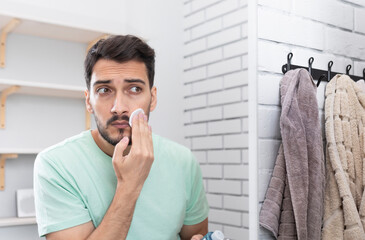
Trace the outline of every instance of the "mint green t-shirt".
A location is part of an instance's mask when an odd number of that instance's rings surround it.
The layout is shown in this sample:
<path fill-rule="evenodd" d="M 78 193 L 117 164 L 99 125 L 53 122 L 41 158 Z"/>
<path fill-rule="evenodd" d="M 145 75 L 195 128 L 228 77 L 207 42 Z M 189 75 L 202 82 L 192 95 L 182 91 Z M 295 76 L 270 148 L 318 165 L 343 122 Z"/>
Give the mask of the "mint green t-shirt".
<path fill-rule="evenodd" d="M 112 164 L 112 158 L 104 153 L 95 143 L 90 130 L 68 139 L 39 153 L 35 162 L 34 175 L 35 204 L 39 235 L 43 236 L 49 233 L 76 226 L 87 222 L 91 220 L 96 228 L 100 224 L 114 197 L 117 181 Z M 208 206 L 203 185 L 200 167 L 190 150 L 174 142 L 153 134 L 154 161 L 136 204 L 132 222 L 126 239 L 134 240 L 145 239 L 167 240 L 180 239 L 178 234 L 183 225 L 193 225 L 201 222 L 208 217 Z"/>

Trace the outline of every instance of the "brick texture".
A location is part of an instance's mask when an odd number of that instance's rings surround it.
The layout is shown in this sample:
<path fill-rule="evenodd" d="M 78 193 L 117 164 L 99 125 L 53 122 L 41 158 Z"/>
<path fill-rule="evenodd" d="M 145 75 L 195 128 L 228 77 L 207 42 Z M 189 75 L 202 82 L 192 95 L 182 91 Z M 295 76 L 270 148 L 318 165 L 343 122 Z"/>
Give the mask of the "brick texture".
<path fill-rule="evenodd" d="M 247 1 L 231 0 L 192 0 L 187 3 L 183 23 L 185 39 L 184 48 L 184 109 L 184 131 L 186 139 L 190 140 L 190 144 L 200 163 L 210 208 L 209 221 L 209 231 L 217 229 L 224 231 L 228 239 L 246 239 L 248 235 L 248 167 L 248 117 L 248 93 L 247 89 L 248 79 L 247 71 L 248 61 L 247 56 L 248 52 L 247 29 L 248 20 Z"/>
<path fill-rule="evenodd" d="M 281 141 L 279 121 L 280 117 L 280 81 L 282 77 L 281 66 L 286 63 L 286 56 L 291 51 L 294 55 L 292 62 L 296 65 L 307 66 L 309 57 L 314 57 L 313 67 L 326 70 L 328 62 L 332 60 L 334 64 L 332 70 L 338 72 L 345 72 L 346 66 L 350 63 L 355 74 L 362 76 L 362 72 L 365 66 L 365 29 L 364 25 L 365 19 L 364 0 L 327 0 L 319 1 L 283 0 L 279 1 L 265 0 L 258 0 L 258 65 L 257 73 L 258 97 L 258 150 L 258 209 L 260 209 L 265 196 Z M 317 97 L 322 126 L 324 132 L 323 115 L 325 84 L 321 84 L 317 91 Z M 258 239 L 274 239 L 268 232 L 260 227 Z M 247 187 L 243 181 L 242 194 L 245 194 Z M 223 198 L 224 208 L 227 200 Z M 237 233 L 230 232 L 232 237 Z M 225 117 L 225 112 L 223 108 L 223 117 Z M 229 170 L 224 169 L 224 174 Z M 223 230 L 227 232 L 227 226 Z"/>

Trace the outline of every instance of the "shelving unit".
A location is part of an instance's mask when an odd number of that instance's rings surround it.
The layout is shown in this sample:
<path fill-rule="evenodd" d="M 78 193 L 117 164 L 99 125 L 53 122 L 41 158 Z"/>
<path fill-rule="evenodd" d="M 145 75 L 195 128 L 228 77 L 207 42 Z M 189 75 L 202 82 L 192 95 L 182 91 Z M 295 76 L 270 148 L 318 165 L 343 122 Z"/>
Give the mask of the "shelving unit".
<path fill-rule="evenodd" d="M 27 149 L 23 148 L 0 148 L 0 155 L 3 154 L 25 154 L 23 155 L 30 154 L 37 154 L 44 149 L 36 148 L 31 148 Z"/>
<path fill-rule="evenodd" d="M 39 83 L 22 81 L 9 79 L 0 79 L 0 93 L 4 90 L 13 86 L 17 86 L 20 88 L 15 92 L 19 94 L 24 94 L 42 96 L 62 97 L 69 98 L 75 98 L 84 99 L 84 93 L 85 87 L 72 86 L 68 85 L 64 85 L 48 83 Z"/>
<path fill-rule="evenodd" d="M 36 224 L 36 218 L 34 217 L 20 218 L 15 217 L 11 218 L 0 218 L 0 227 L 18 226 L 25 225 L 32 225 Z"/>
<path fill-rule="evenodd" d="M 84 87 L 79 87 L 75 86 L 54 84 L 46 83 L 39 83 L 22 81 L 16 80 L 4 79 L 0 79 L 0 93 L 1 91 L 0 100 L 1 103 L 0 108 L 0 128 L 5 128 L 6 102 L 8 95 L 16 93 L 19 94 L 24 94 L 42 96 L 62 97 L 67 98 L 75 98 L 84 99 Z M 86 110 L 86 122 L 85 124 L 87 129 L 90 128 L 90 116 Z"/>
<path fill-rule="evenodd" d="M 47 22 L 47 19 L 35 18 L 31 19 L 27 16 L 15 15 L 10 15 L 6 12 L 0 11 L 0 70 L 6 67 L 6 62 L 5 51 L 7 56 L 11 56 L 12 52 L 6 48 L 6 44 L 9 40 L 8 35 L 15 33 L 25 35 L 30 35 L 45 38 L 81 43 L 85 43 L 85 51 L 93 43 L 107 34 L 97 30 L 89 29 L 71 26 L 65 26 L 56 22 Z M 54 97 L 83 99 L 85 87 L 47 83 L 26 81 L 23 79 L 8 79 L 0 78 L 0 129 L 5 128 L 6 104 L 7 97 L 12 94 L 21 94 Z M 43 149 L 28 148 L 30 149 L 13 147 L 7 148 L 0 148 L 0 190 L 3 190 L 5 186 L 5 164 L 7 159 L 16 158 L 21 154 L 37 154 Z M 0 227 L 18 226 L 25 225 L 36 225 L 36 218 L 21 218 L 13 217 L 11 218 L 0 218 Z M 87 129 L 91 127 L 90 118 L 90 114 L 85 110 L 85 124 Z"/>
<path fill-rule="evenodd" d="M 20 23 L 12 32 L 26 35 L 30 35 L 47 38 L 56 39 L 75 42 L 88 43 L 106 34 L 105 33 L 88 29 L 83 29 L 75 27 L 65 26 L 57 23 L 53 24 L 40 19 L 27 19 L 20 16 L 11 16 L 0 12 L 0 29 L 1 29 L 14 19 L 19 19 Z"/>
<path fill-rule="evenodd" d="M 40 149 L 23 149 L 25 148 L 19 149 L 4 149 L 0 148 L 0 190 L 4 190 L 5 186 L 5 167 L 6 161 L 7 159 L 18 158 L 18 155 L 21 154 L 37 154 L 42 150 Z"/>

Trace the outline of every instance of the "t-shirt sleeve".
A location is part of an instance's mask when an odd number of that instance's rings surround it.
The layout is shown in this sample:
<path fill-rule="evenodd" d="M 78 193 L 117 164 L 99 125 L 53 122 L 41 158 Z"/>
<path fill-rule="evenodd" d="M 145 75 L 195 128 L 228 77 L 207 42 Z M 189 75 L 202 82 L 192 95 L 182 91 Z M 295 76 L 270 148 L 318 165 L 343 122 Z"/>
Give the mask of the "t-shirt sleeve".
<path fill-rule="evenodd" d="M 80 194 L 70 182 L 63 170 L 49 159 L 50 156 L 46 157 L 42 153 L 37 156 L 34 168 L 34 181 L 35 203 L 36 215 L 39 235 L 43 236 L 49 233 L 76 226 L 87 222 L 91 220 L 89 213 L 82 200 Z"/>
<path fill-rule="evenodd" d="M 201 170 L 199 164 L 191 152 L 191 160 L 190 173 L 186 175 L 190 176 L 189 183 L 190 192 L 190 196 L 188 200 L 186 212 L 184 221 L 184 225 L 192 225 L 200 223 L 208 217 L 209 208 L 204 188 Z"/>

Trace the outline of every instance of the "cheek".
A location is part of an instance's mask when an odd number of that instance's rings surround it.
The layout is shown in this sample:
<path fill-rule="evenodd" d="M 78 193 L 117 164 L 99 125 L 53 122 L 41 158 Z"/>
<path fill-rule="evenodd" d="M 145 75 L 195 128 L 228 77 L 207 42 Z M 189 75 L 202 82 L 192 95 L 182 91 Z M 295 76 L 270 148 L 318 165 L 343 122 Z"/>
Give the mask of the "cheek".
<path fill-rule="evenodd" d="M 97 102 L 96 103 L 92 105 L 92 107 L 94 114 L 98 116 L 99 119 L 109 118 L 107 117 L 112 113 L 110 112 L 111 106 L 110 108 L 109 104 Z"/>

